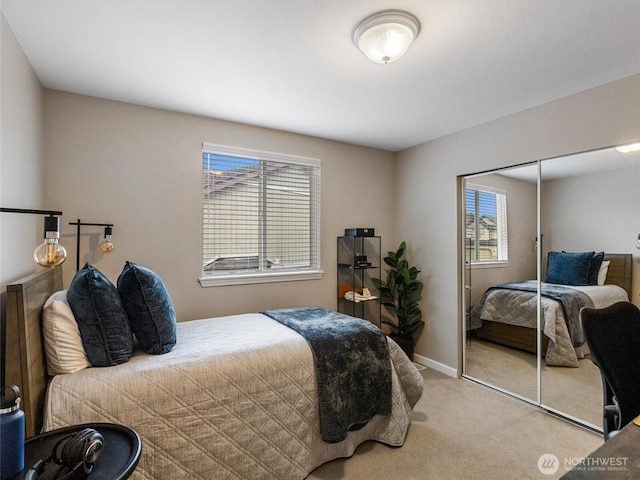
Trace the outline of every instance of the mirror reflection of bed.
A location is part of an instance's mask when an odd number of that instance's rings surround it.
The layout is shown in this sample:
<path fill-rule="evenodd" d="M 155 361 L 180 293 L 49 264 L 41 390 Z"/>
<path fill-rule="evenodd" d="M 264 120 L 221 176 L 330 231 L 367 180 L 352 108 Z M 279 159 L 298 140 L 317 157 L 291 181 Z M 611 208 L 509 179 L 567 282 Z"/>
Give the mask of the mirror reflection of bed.
<path fill-rule="evenodd" d="M 554 329 L 544 328 L 549 335 L 542 334 L 542 374 L 545 379 L 543 389 L 544 403 L 552 405 L 572 405 L 572 415 L 595 425 L 600 424 L 601 410 L 592 400 L 598 397 L 601 391 L 599 371 L 591 361 L 581 333 L 570 333 L 567 325 L 573 324 L 573 329 L 579 329 L 579 309 L 583 306 L 602 308 L 618 301 L 625 301 L 630 299 L 632 254 L 604 254 L 602 260 L 602 284 L 583 287 L 572 287 L 564 285 L 542 284 L 542 322 L 546 325 L 556 325 Z M 468 367 L 477 375 L 490 383 L 532 398 L 536 396 L 536 384 L 526 381 L 537 368 L 536 314 L 537 310 L 537 291 L 515 290 L 524 283 L 525 288 L 530 287 L 532 282 L 518 282 L 505 288 L 491 287 L 471 309 L 470 330 L 468 346 Z M 545 297 L 545 293 L 557 296 L 557 292 L 572 294 L 574 289 L 579 292 L 574 300 L 573 311 L 564 309 L 561 300 Z M 514 319 L 520 321 L 527 318 L 530 327 L 501 323 Z M 556 351 L 563 341 L 566 349 L 560 355 Z M 590 299 L 585 299 L 580 293 L 586 293 Z M 571 320 L 567 321 L 569 313 Z"/>
<path fill-rule="evenodd" d="M 517 166 L 509 169 L 467 176 L 464 185 L 486 185 L 490 191 L 506 191 L 508 219 L 508 261 L 504 264 L 470 265 L 468 253 L 464 274 L 465 295 L 464 302 L 466 310 L 477 304 L 487 289 L 498 284 L 536 279 L 538 275 L 537 253 L 540 248 L 540 278 L 545 280 L 549 251 L 566 252 L 606 251 L 608 260 L 612 262 L 606 280 L 607 284 L 618 285 L 632 302 L 637 297 L 638 273 L 632 270 L 633 257 L 631 253 L 611 254 L 607 252 L 632 252 L 637 234 L 637 207 L 640 203 L 640 167 L 636 158 L 620 155 L 612 148 Z M 499 322 L 485 322 L 480 334 L 470 329 L 471 315 L 464 319 L 466 332 L 464 376 L 483 382 L 594 428 L 602 428 L 602 387 L 599 372 L 588 356 L 577 355 L 565 365 L 552 355 L 540 359 L 538 372 L 536 328 L 504 325 Z M 540 206 L 539 221 L 542 242 L 538 243 L 538 201 Z M 540 171 L 539 200 L 538 195 L 538 167 Z M 541 335 L 543 342 L 549 341 L 547 335 Z M 538 397 L 538 374 L 540 378 L 540 393 Z M 540 349 L 547 353 L 546 342 Z"/>

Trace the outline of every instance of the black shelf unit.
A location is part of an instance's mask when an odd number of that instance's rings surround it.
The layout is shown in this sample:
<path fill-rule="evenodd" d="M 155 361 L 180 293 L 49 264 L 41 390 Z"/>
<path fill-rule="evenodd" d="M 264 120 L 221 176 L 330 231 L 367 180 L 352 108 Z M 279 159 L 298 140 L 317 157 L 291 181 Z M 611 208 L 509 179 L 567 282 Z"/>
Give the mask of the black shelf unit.
<path fill-rule="evenodd" d="M 372 278 L 380 279 L 381 269 L 381 236 L 342 236 L 337 238 L 337 308 L 339 312 L 367 320 L 380 328 L 381 310 L 379 292 L 373 283 Z M 349 292 L 354 292 L 359 295 L 363 295 L 363 289 L 368 289 L 371 295 L 369 299 L 358 301 L 351 300 Z"/>

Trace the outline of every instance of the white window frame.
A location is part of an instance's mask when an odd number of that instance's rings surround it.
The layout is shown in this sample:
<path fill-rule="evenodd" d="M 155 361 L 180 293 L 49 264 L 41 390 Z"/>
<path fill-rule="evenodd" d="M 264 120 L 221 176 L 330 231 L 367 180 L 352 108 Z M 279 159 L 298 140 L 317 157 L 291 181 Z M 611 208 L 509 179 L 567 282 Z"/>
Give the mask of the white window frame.
<path fill-rule="evenodd" d="M 312 238 L 311 263 L 310 267 L 304 268 L 278 269 L 257 271 L 222 271 L 217 273 L 204 275 L 204 265 L 200 275 L 199 282 L 202 287 L 207 287 L 308 280 L 318 280 L 322 278 L 324 273 L 321 267 L 321 239 L 320 216 L 321 209 L 320 198 L 321 161 L 315 158 L 291 155 L 232 146 L 208 143 L 203 143 L 200 160 L 202 173 L 202 161 L 205 153 L 284 163 L 314 167 L 313 187 L 311 193 L 311 203 L 316 206 L 311 209 L 311 229 L 310 234 Z M 203 232 L 202 236 L 203 242 L 201 256 L 204 257 L 204 230 L 205 226 L 203 217 L 202 224 Z M 204 213 L 204 197 L 203 195 L 201 208 Z"/>
<path fill-rule="evenodd" d="M 489 193 L 496 195 L 496 212 L 497 234 L 497 242 L 498 258 L 495 260 L 480 260 L 474 259 L 470 261 L 470 265 L 476 268 L 500 266 L 507 266 L 509 263 L 508 244 L 507 213 L 507 194 L 506 190 L 488 186 L 470 183 L 466 183 L 465 188 L 465 213 L 466 211 L 466 191 L 470 190 Z"/>

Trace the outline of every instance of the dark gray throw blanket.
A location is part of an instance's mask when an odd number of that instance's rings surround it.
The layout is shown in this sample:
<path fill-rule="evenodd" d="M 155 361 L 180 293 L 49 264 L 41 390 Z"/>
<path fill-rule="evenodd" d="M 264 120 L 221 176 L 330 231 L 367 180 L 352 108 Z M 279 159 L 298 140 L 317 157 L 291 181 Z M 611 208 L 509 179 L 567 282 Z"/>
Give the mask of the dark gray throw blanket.
<path fill-rule="evenodd" d="M 386 335 L 379 329 L 369 322 L 323 308 L 294 308 L 259 312 L 294 330 L 305 338 L 313 353 L 317 383 L 321 432 L 324 441 L 332 443 L 340 442 L 346 438 L 348 431 L 359 428 L 377 414 L 391 414 L 391 367 Z"/>
<path fill-rule="evenodd" d="M 593 308 L 593 303 L 590 297 L 581 291 L 566 286 L 547 283 L 541 283 L 541 295 L 559 301 L 562 306 L 570 337 L 574 346 L 577 347 L 583 345 L 585 341 L 582 329 L 579 322 L 579 312 L 582 307 Z M 497 285 L 491 288 L 499 288 L 532 292 L 537 292 L 537 281 L 531 280 L 527 281 L 506 283 Z"/>

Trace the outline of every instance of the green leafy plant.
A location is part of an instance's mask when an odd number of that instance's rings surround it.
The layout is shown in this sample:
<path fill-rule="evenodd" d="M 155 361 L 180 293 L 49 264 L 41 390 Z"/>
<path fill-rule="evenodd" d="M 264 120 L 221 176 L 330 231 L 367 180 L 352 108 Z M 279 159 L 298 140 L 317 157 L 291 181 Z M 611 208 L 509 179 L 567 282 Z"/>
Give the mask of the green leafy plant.
<path fill-rule="evenodd" d="M 382 319 L 382 323 L 389 326 L 394 334 L 406 338 L 412 337 L 424 324 L 419 306 L 423 285 L 422 281 L 417 279 L 420 272 L 416 267 L 410 267 L 407 261 L 404 257 L 406 252 L 406 242 L 403 241 L 396 252 L 389 252 L 384 261 L 390 268 L 387 275 L 386 281 L 379 279 L 373 279 L 374 285 L 379 289 L 381 302 L 391 314 L 395 315 L 397 323 Z"/>

